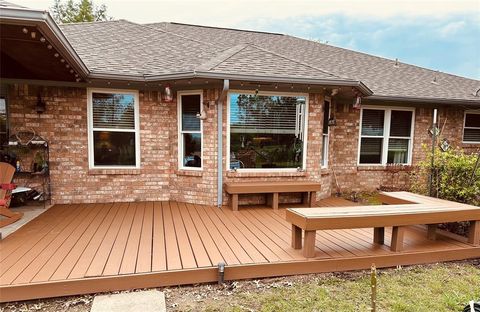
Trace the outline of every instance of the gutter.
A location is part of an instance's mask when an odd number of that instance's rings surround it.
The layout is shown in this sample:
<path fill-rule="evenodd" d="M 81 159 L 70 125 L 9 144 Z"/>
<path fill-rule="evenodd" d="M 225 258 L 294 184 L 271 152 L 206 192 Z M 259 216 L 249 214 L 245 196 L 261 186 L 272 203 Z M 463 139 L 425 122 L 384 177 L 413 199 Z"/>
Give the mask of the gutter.
<path fill-rule="evenodd" d="M 458 99 L 433 98 L 409 97 L 395 96 L 391 96 L 373 95 L 366 98 L 366 100 L 379 101 L 386 101 L 405 102 L 420 103 L 443 104 L 454 104 L 475 105 L 480 106 L 480 97 L 478 100 Z"/>
<path fill-rule="evenodd" d="M 223 84 L 223 88 L 216 102 L 217 110 L 217 142 L 218 146 L 217 153 L 217 207 L 221 208 L 223 201 L 223 102 L 227 95 L 229 88 L 229 80 L 225 79 Z"/>
<path fill-rule="evenodd" d="M 309 78 L 282 77 L 270 76 L 262 76 L 238 74 L 218 73 L 195 71 L 189 72 L 185 72 L 161 75 L 146 75 L 142 76 L 130 75 L 122 75 L 103 73 L 94 73 L 90 74 L 89 78 L 96 79 L 125 80 L 145 82 L 154 82 L 179 79 L 188 79 L 201 78 L 226 80 L 239 80 L 265 82 L 278 83 L 291 83 L 317 85 L 342 86 L 355 87 L 362 91 L 364 95 L 369 96 L 373 94 L 373 91 L 360 81 L 352 80 L 321 79 Z"/>

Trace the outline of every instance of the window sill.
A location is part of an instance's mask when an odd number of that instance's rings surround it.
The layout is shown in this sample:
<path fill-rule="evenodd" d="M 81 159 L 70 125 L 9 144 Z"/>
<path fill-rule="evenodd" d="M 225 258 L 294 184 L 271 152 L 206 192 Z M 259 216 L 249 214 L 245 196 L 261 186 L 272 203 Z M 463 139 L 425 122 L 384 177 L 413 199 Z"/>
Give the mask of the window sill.
<path fill-rule="evenodd" d="M 321 168 L 321 170 L 320 174 L 323 176 L 330 175 L 331 171 L 329 168 Z"/>
<path fill-rule="evenodd" d="M 407 171 L 411 170 L 412 166 L 412 165 L 395 166 L 383 165 L 357 165 L 357 171 Z"/>
<path fill-rule="evenodd" d="M 88 172 L 89 175 L 138 175 L 142 173 L 140 168 L 133 168 L 131 169 L 89 169 Z"/>
<path fill-rule="evenodd" d="M 175 172 L 177 176 L 185 176 L 198 177 L 202 177 L 203 175 L 203 171 L 195 170 L 178 170 Z"/>
<path fill-rule="evenodd" d="M 305 171 L 298 172 L 296 171 L 272 172 L 255 172 L 249 171 L 251 172 L 231 171 L 227 171 L 226 176 L 229 177 L 243 178 L 256 177 L 303 177 L 307 176 L 307 172 Z"/>

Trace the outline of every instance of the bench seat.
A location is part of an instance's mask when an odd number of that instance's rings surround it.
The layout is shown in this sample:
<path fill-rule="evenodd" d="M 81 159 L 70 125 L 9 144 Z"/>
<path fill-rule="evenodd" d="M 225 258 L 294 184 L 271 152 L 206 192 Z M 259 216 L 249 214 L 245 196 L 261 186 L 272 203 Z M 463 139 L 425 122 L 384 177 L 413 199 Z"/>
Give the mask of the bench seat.
<path fill-rule="evenodd" d="M 320 183 L 310 182 L 301 182 L 293 181 L 295 182 L 276 181 L 272 182 L 260 181 L 251 181 L 249 182 L 229 182 L 224 184 L 226 193 L 231 195 L 231 202 L 232 210 L 237 211 L 238 209 L 238 195 L 243 194 L 268 194 L 267 202 L 269 202 L 273 209 L 278 209 L 279 199 L 279 193 L 303 193 L 303 202 L 309 205 L 310 207 L 316 203 L 316 196 L 315 192 L 320 191 L 321 187 Z"/>
<path fill-rule="evenodd" d="M 450 222 L 471 221 L 469 240 L 470 244 L 480 245 L 480 208 L 446 201 L 433 202 L 427 203 L 384 205 L 337 207 L 300 208 L 289 208 L 286 212 L 286 220 L 292 224 L 292 247 L 296 249 L 302 249 L 302 230 L 305 231 L 303 247 L 304 257 L 314 257 L 315 251 L 315 235 L 318 230 L 365 228 L 374 228 L 374 243 L 384 244 L 384 227 L 393 227 L 391 247 L 391 251 L 401 251 L 403 247 L 403 239 L 405 226 L 424 224 L 428 225 L 427 235 L 431 239 L 435 238 L 436 224 Z"/>

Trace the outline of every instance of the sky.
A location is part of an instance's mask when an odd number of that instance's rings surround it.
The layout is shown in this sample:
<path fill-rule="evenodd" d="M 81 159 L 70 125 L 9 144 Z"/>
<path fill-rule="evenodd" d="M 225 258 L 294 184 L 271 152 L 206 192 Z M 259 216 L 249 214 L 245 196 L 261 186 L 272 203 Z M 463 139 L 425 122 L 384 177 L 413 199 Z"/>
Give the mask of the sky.
<path fill-rule="evenodd" d="M 108 14 L 116 19 L 126 19 L 134 22 L 143 23 L 164 21 L 282 33 L 318 41 L 324 43 L 388 58 L 444 72 L 480 80 L 480 0 L 300 0 L 171 0 L 138 0 L 134 1 L 112 0 L 94 0 L 95 4 L 106 4 Z M 47 9 L 52 6 L 54 0 L 7 0 L 17 4 L 39 9 Z"/>

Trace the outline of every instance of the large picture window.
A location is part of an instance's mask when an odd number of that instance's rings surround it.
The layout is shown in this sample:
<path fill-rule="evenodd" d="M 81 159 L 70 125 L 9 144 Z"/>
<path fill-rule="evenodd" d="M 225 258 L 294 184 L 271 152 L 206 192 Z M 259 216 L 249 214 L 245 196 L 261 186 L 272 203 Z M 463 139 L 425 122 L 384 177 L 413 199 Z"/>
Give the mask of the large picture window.
<path fill-rule="evenodd" d="M 89 162 L 91 168 L 130 168 L 139 167 L 139 144 L 138 121 L 138 93 L 131 91 L 122 91 L 102 90 L 89 90 L 88 94 L 89 108 Z"/>
<path fill-rule="evenodd" d="M 468 143 L 480 143 L 480 111 L 469 111 L 465 113 L 464 123 L 463 138 L 463 142 Z"/>
<path fill-rule="evenodd" d="M 307 97 L 302 95 L 280 95 L 237 93 L 229 93 L 229 169 L 273 169 L 304 168 L 306 119 L 306 109 Z"/>
<path fill-rule="evenodd" d="M 185 169 L 202 169 L 202 120 L 196 116 L 201 112 L 202 98 L 202 94 L 200 90 L 195 92 L 178 92 L 179 106 L 179 156 L 180 168 Z"/>
<path fill-rule="evenodd" d="M 411 150 L 413 130 L 414 109 L 376 108 L 362 108 L 360 136 L 359 164 L 385 164 L 389 163 L 402 164 L 407 164 L 411 162 Z"/>

